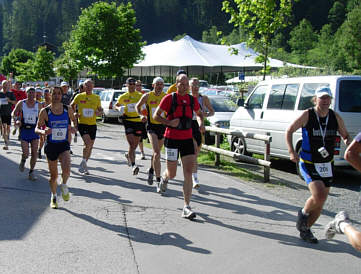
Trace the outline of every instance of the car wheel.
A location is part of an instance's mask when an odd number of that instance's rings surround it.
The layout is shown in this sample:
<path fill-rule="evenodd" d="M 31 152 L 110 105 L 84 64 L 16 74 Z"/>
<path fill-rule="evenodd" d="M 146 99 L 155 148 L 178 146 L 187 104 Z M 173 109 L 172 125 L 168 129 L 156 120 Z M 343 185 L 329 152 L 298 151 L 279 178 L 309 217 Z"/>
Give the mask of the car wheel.
<path fill-rule="evenodd" d="M 102 117 L 102 122 L 107 123 L 109 121 L 109 117 L 108 119 L 104 114 L 103 112 Z"/>
<path fill-rule="evenodd" d="M 242 155 L 250 156 L 251 154 L 247 152 L 246 147 L 246 143 L 244 138 L 242 137 L 232 137 L 231 148 L 232 152 L 238 153 Z"/>

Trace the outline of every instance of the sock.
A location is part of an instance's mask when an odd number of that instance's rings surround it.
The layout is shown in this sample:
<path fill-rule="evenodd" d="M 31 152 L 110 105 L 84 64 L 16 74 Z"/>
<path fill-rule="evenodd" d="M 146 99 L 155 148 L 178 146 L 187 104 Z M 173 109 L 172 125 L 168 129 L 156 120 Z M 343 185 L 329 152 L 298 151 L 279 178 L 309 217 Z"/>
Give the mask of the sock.
<path fill-rule="evenodd" d="M 132 168 L 135 164 L 135 162 L 131 163 L 131 164 Z"/>
<path fill-rule="evenodd" d="M 156 177 L 156 181 L 159 182 L 160 182 L 161 178 L 160 180 L 160 177 Z"/>
<path fill-rule="evenodd" d="M 152 167 L 149 169 L 149 173 L 153 174 L 154 173 L 154 169 Z"/>
<path fill-rule="evenodd" d="M 309 213 L 306 213 L 305 209 L 303 207 L 302 212 L 302 214 L 305 216 L 309 216 Z"/>
<path fill-rule="evenodd" d="M 54 198 L 56 199 L 56 194 L 52 193 L 51 194 L 51 199 L 55 199 Z"/>
<path fill-rule="evenodd" d="M 34 170 L 29 170 L 29 174 L 31 174 L 33 171 Z"/>
<path fill-rule="evenodd" d="M 340 229 L 342 232 L 343 233 L 344 233 L 346 226 L 350 225 L 349 224 L 349 223 L 342 221 L 339 225 Z"/>

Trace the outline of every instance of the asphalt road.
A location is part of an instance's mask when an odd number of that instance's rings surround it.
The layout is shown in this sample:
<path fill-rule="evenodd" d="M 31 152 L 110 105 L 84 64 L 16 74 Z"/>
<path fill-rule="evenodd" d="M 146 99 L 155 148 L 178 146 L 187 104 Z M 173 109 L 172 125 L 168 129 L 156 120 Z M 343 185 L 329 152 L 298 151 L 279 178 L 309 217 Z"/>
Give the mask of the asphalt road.
<path fill-rule="evenodd" d="M 64 202 L 59 196 L 59 210 L 49 209 L 50 192 L 48 185 L 47 163 L 44 159 L 39 161 L 36 168 L 37 182 L 27 181 L 27 172 L 21 173 L 18 169 L 21 152 L 18 141 L 12 138 L 9 152 L 0 150 L 0 273 L 241 273 L 361 273 L 360 254 L 352 249 L 344 235 L 337 235 L 333 241 L 326 241 L 323 236 L 323 227 L 340 209 L 346 209 L 352 213 L 351 217 L 358 222 L 359 209 L 357 205 L 358 194 L 348 183 L 358 181 L 360 177 L 354 172 L 351 177 L 340 175 L 346 187 L 334 187 L 323 213 L 313 229 L 320 242 L 316 246 L 301 241 L 295 228 L 296 213 L 308 195 L 307 188 L 297 176 L 280 170 L 271 169 L 271 183 L 250 182 L 224 175 L 222 171 L 201 167 L 199 173 L 201 188 L 193 193 L 191 205 L 197 214 L 196 221 L 189 221 L 181 218 L 182 200 L 182 173 L 179 165 L 176 179 L 171 181 L 165 195 L 156 194 L 154 185 L 149 187 L 146 182 L 151 151 L 146 148 L 147 160 L 137 162 L 141 168 L 138 176 L 133 176 L 125 161 L 124 153 L 127 149 L 123 128 L 116 124 L 100 125 L 92 156 L 88 164 L 91 175 L 83 176 L 77 171 L 81 159 L 82 141 L 73 145 L 72 169 L 69 184 L 71 197 L 69 202 Z"/>

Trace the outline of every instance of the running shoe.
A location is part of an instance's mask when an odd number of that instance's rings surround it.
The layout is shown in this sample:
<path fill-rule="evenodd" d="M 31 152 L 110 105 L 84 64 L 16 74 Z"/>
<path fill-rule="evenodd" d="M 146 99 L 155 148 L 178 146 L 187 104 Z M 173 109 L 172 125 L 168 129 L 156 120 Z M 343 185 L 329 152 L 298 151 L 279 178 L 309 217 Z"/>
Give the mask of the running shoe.
<path fill-rule="evenodd" d="M 84 170 L 84 174 L 86 175 L 90 175 L 89 171 L 88 170 L 87 165 L 86 168 Z"/>
<path fill-rule="evenodd" d="M 307 219 L 308 217 L 302 213 L 302 209 L 301 208 L 298 212 L 298 218 L 296 223 L 296 227 L 299 232 L 304 231 L 308 229 L 307 226 Z"/>
<path fill-rule="evenodd" d="M 8 150 L 8 146 L 6 144 L 3 148 L 4 150 Z"/>
<path fill-rule="evenodd" d="M 162 176 L 161 178 L 160 185 L 160 189 L 162 192 L 166 192 L 168 183 L 168 180 L 165 180 Z"/>
<path fill-rule="evenodd" d="M 36 181 L 37 179 L 37 177 L 35 177 L 34 172 L 31 172 L 30 174 L 29 172 L 28 179 L 32 181 Z"/>
<path fill-rule="evenodd" d="M 196 214 L 192 211 L 190 206 L 184 206 L 182 213 L 181 217 L 182 215 L 182 217 L 187 219 L 192 220 L 196 217 Z"/>
<path fill-rule="evenodd" d="M 313 235 L 312 231 L 309 228 L 305 230 L 300 232 L 300 235 L 301 239 L 309 243 L 317 244 L 318 243 L 318 239 Z"/>
<path fill-rule="evenodd" d="M 147 179 L 148 185 L 153 185 L 153 182 L 154 172 L 152 168 L 149 168 L 148 173 L 148 181 Z"/>
<path fill-rule="evenodd" d="M 69 199 L 70 197 L 68 188 L 66 184 L 61 184 L 60 187 L 62 195 L 63 200 L 65 201 L 69 201 Z"/>
<path fill-rule="evenodd" d="M 81 160 L 83 161 L 80 163 L 79 169 L 78 169 L 80 173 L 84 173 L 87 168 L 86 161 Z"/>
<path fill-rule="evenodd" d="M 340 211 L 340 212 L 336 214 L 335 218 L 325 226 L 325 231 L 324 229 L 326 239 L 328 240 L 332 239 L 335 235 L 336 233 L 339 234 L 343 234 L 343 233 L 340 228 L 340 225 L 342 222 L 351 223 L 348 215 L 347 212 L 343 211 Z"/>
<path fill-rule="evenodd" d="M 138 175 L 139 171 L 139 167 L 136 165 L 135 165 L 132 170 L 133 174 L 134 175 Z"/>
<path fill-rule="evenodd" d="M 22 173 L 23 172 L 25 168 L 25 162 L 27 161 L 22 159 L 19 165 L 19 169 Z"/>
<path fill-rule="evenodd" d="M 15 126 L 12 132 L 12 135 L 15 135 L 17 130 L 17 128 Z"/>
<path fill-rule="evenodd" d="M 161 182 L 156 182 L 157 185 L 156 188 L 157 193 L 161 193 L 162 192 L 161 189 L 160 184 L 161 186 Z"/>
<path fill-rule="evenodd" d="M 200 187 L 198 178 L 193 176 L 192 174 L 192 176 L 193 188 L 196 189 L 198 189 Z"/>
<path fill-rule="evenodd" d="M 142 153 L 141 156 L 140 160 L 141 159 L 142 160 L 146 160 L 146 158 L 144 153 Z"/>
<path fill-rule="evenodd" d="M 52 197 L 54 198 L 52 198 L 51 197 L 50 206 L 52 209 L 57 209 L 58 207 L 58 205 L 56 197 Z"/>
<path fill-rule="evenodd" d="M 131 164 L 128 153 L 125 153 L 125 157 L 127 160 L 128 167 L 129 166 L 131 166 Z"/>
<path fill-rule="evenodd" d="M 77 133 L 75 133 L 74 138 L 74 143 L 77 143 Z"/>

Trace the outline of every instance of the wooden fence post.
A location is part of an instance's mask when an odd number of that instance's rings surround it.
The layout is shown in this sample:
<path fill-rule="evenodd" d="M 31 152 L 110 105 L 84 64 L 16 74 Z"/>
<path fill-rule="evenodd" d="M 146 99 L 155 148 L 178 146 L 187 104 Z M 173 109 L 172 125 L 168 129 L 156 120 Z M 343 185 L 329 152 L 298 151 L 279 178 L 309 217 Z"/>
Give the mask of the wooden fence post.
<path fill-rule="evenodd" d="M 219 148 L 220 146 L 220 140 L 221 138 L 220 133 L 216 133 L 215 139 L 216 147 Z M 215 165 L 218 166 L 220 165 L 220 155 L 219 153 L 215 153 Z"/>
<path fill-rule="evenodd" d="M 265 141 L 265 147 L 264 156 L 264 160 L 269 161 L 270 161 L 270 143 L 269 141 Z M 270 167 L 266 167 L 265 165 L 264 170 L 264 182 L 269 182 L 270 180 Z M 268 132 L 265 134 L 269 136 L 271 134 Z"/>

